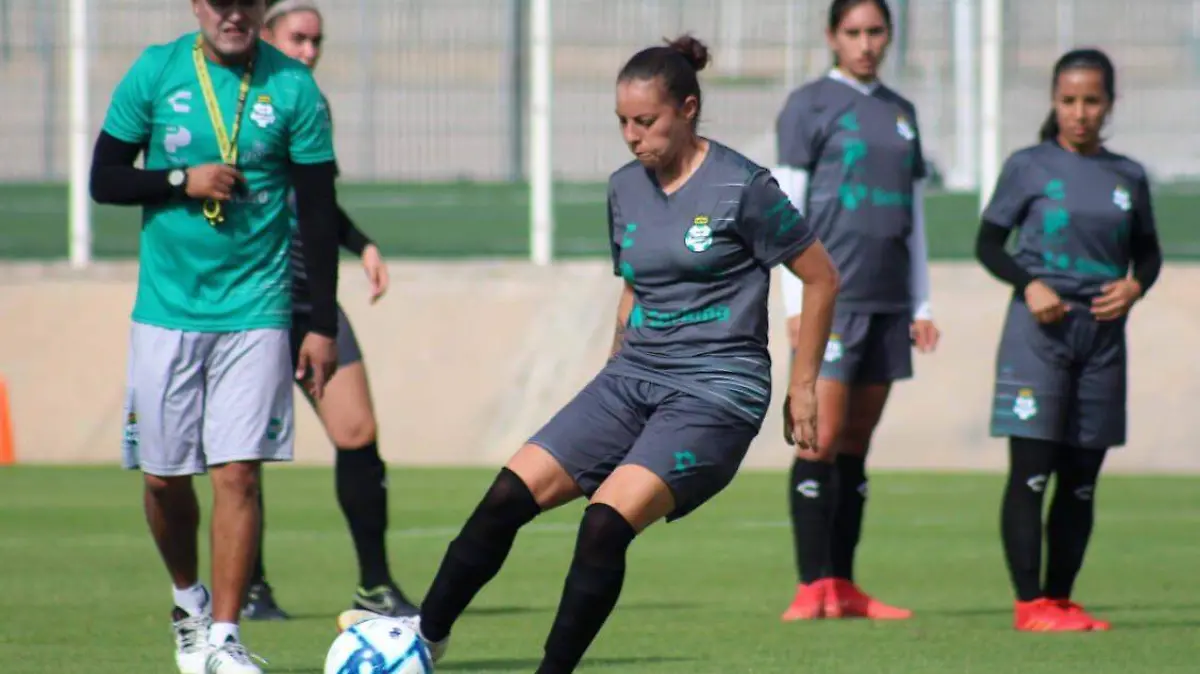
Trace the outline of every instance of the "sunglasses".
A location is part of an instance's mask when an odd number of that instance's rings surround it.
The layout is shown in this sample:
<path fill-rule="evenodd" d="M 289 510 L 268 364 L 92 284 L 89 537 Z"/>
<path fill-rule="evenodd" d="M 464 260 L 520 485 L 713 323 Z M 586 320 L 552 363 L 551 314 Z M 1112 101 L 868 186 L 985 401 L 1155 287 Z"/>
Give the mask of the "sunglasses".
<path fill-rule="evenodd" d="M 249 10 L 257 8 L 262 0 L 206 0 L 207 4 L 214 10 L 219 11 L 229 11 L 235 9 Z"/>

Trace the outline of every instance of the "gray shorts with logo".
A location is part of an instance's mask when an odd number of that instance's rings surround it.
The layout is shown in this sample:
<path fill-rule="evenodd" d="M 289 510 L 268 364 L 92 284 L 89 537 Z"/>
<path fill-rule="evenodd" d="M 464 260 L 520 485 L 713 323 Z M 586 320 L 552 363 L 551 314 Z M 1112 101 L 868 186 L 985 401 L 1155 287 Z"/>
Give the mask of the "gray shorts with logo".
<path fill-rule="evenodd" d="M 618 466 L 628 464 L 644 466 L 658 476 L 672 489 L 676 507 L 667 520 L 680 519 L 719 493 L 732 481 L 760 428 L 721 406 L 672 388 L 603 370 L 528 441 L 547 450 L 566 470 L 589 498 Z"/>
<path fill-rule="evenodd" d="M 840 382 L 849 385 L 885 384 L 911 378 L 913 373 L 911 317 L 904 313 L 863 313 L 847 311 L 837 311 L 834 316 L 830 339 L 827 344 L 820 374 L 821 378 Z"/>
<path fill-rule="evenodd" d="M 133 323 L 130 340 L 123 449 L 123 467 L 162 477 L 202 474 L 211 466 L 240 461 L 291 461 L 293 454 L 293 388 L 287 329 L 261 329 L 227 333 L 189 332 Z"/>
<path fill-rule="evenodd" d="M 1052 441 L 1079 448 L 1104 449 L 1123 445 L 1126 440 L 1127 361 L 1126 356 L 1125 321 L 1099 322 L 1092 317 L 1086 305 L 1076 304 L 1061 322 L 1049 325 L 1039 324 L 1023 302 L 1015 299 L 1009 306 L 997 356 L 997 370 L 990 430 L 993 437 L 1019 437 Z"/>

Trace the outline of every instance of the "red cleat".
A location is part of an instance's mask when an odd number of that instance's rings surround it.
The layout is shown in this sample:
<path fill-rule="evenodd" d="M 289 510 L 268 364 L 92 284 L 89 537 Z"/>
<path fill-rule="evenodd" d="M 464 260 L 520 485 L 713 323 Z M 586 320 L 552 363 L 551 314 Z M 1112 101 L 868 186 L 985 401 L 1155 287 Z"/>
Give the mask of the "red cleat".
<path fill-rule="evenodd" d="M 902 620 L 910 618 L 914 613 L 910 610 L 889 605 L 870 597 L 851 581 L 844 579 L 833 579 L 832 588 L 825 596 L 824 615 L 830 618 L 863 618 L 875 620 Z"/>
<path fill-rule="evenodd" d="M 1029 602 L 1016 601 L 1014 609 L 1014 628 L 1019 631 L 1036 632 L 1077 632 L 1092 631 L 1094 622 L 1083 614 L 1064 610 L 1058 601 L 1045 598 L 1040 598 Z"/>
<path fill-rule="evenodd" d="M 826 599 L 831 583 L 831 579 L 821 579 L 812 583 L 798 585 L 796 593 L 791 604 L 783 614 L 781 619 L 786 622 L 801 620 L 814 620 L 823 618 Z"/>
<path fill-rule="evenodd" d="M 1111 628 L 1111 622 L 1096 618 L 1090 614 L 1080 605 L 1068 599 L 1055 599 L 1054 601 L 1062 610 L 1071 615 L 1079 616 L 1091 623 L 1093 631 L 1109 631 Z"/>

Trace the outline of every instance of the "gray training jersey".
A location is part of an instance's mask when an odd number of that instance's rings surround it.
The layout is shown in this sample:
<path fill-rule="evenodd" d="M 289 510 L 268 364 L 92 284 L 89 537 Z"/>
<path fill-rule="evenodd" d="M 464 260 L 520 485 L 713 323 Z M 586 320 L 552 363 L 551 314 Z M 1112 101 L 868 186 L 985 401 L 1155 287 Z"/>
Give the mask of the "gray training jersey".
<path fill-rule="evenodd" d="M 689 180 L 675 193 L 665 196 L 650 171 L 634 161 L 615 172 L 610 178 L 608 201 L 613 270 L 633 288 L 635 303 L 627 324 L 623 347 L 609 367 L 612 372 L 665 385 L 721 405 L 759 425 L 770 403 L 771 387 L 767 303 L 771 268 L 800 254 L 817 238 L 768 171 L 727 147 L 710 140 L 708 154 Z"/>
<path fill-rule="evenodd" d="M 990 201 L 982 217 L 991 224 L 1019 230 L 1014 258 L 1024 269 L 1050 286 L 1062 297 L 1088 300 L 1101 294 L 1103 284 L 1127 276 L 1131 261 L 1131 239 L 1136 235 L 1155 231 L 1148 180 L 1143 166 L 1132 159 L 1105 151 L 1091 157 L 1068 151 L 1052 140 L 1014 152 L 1006 161 Z"/>
<path fill-rule="evenodd" d="M 868 313 L 912 312 L 914 303 L 909 286 L 911 261 L 908 240 L 913 224 L 913 190 L 915 182 L 925 176 L 925 166 L 914 106 L 900 95 L 879 84 L 869 95 L 844 82 L 825 76 L 791 93 L 776 121 L 778 165 L 806 171 L 809 177 L 805 216 L 835 262 L 841 276 L 838 310 Z"/>

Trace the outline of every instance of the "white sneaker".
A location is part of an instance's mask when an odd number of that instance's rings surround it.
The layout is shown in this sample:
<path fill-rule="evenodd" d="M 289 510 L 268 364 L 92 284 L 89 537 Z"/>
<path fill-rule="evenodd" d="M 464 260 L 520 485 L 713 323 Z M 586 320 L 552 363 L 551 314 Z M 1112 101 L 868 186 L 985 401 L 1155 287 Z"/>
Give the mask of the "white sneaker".
<path fill-rule="evenodd" d="M 337 618 L 338 632 L 344 632 L 354 625 L 371 619 L 382 618 L 399 622 L 416 633 L 429 651 L 432 660 L 436 663 L 445 655 L 450 638 L 449 636 L 437 642 L 433 642 L 427 639 L 420 630 L 420 616 L 387 617 L 373 612 L 360 609 L 351 609 L 342 612 Z"/>
<path fill-rule="evenodd" d="M 252 658 L 265 663 L 263 659 L 248 652 L 246 648 L 240 642 L 229 640 L 220 646 L 211 649 L 208 655 L 204 674 L 263 674 L 263 670 L 253 662 Z"/>
<path fill-rule="evenodd" d="M 208 643 L 209 630 L 211 623 L 210 615 L 191 616 L 177 606 L 172 612 L 172 624 L 176 645 L 175 658 L 180 674 L 205 674 L 205 667 L 208 655 L 212 647 Z"/>

